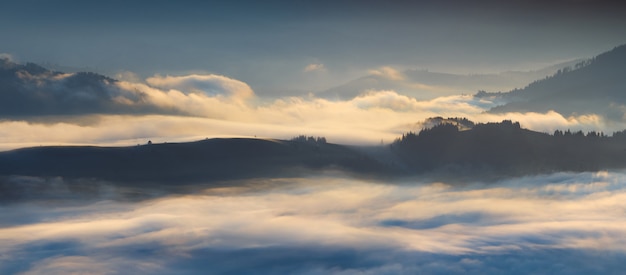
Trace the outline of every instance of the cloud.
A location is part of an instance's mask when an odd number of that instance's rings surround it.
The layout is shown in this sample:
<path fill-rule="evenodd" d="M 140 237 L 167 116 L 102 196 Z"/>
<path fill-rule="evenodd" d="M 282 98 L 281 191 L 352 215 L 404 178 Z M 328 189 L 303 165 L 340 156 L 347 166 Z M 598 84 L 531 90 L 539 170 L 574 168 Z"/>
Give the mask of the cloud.
<path fill-rule="evenodd" d="M 326 71 L 324 64 L 320 63 L 311 63 L 306 66 L 303 71 L 306 72 L 324 71 Z"/>
<path fill-rule="evenodd" d="M 6 53 L 0 53 L 0 59 L 2 59 L 6 60 L 10 62 L 15 62 L 15 59 L 13 55 Z"/>
<path fill-rule="evenodd" d="M 9 62 L 0 68 L 3 72 L 0 97 L 0 117 L 6 118 L 69 115 L 110 114 L 167 114 L 217 116 L 216 112 L 209 111 L 216 105 L 226 102 L 239 108 L 255 97 L 253 90 L 244 82 L 218 75 L 156 76 L 146 79 L 148 84 L 116 80 L 92 73 L 64 74 L 50 71 L 33 64 L 21 65 Z M 128 71 L 119 76 L 136 81 L 137 76 Z"/>
<path fill-rule="evenodd" d="M 212 75 L 214 74 L 205 75 L 191 74 L 193 75 L 179 76 L 161 76 L 157 75 L 146 79 L 146 82 L 153 87 L 168 89 L 173 89 L 195 93 L 204 93 L 211 96 L 224 95 L 242 101 L 250 98 L 254 96 L 253 90 L 244 82 L 220 75 Z"/>
<path fill-rule="evenodd" d="M 135 94 L 136 101 L 116 98 L 120 104 L 127 104 L 129 108 L 148 106 L 162 114 L 92 115 L 87 116 L 51 117 L 47 119 L 13 120 L 0 121 L 0 150 L 29 146 L 70 144 L 132 145 L 145 143 L 149 138 L 154 142 L 190 141 L 207 137 L 242 136 L 251 137 L 288 138 L 303 134 L 326 137 L 330 142 L 349 144 L 379 144 L 382 138 L 385 142 L 390 142 L 407 131 L 418 131 L 423 127 L 419 122 L 433 116 L 454 117 L 466 117 L 476 122 L 490 122 L 508 119 L 520 122 L 523 127 L 538 131 L 551 133 L 556 129 L 565 129 L 589 131 L 603 131 L 608 134 L 626 128 L 626 124 L 606 121 L 601 116 L 589 115 L 565 117 L 555 112 L 539 113 L 522 113 L 488 114 L 484 110 L 497 103 L 468 96 L 448 96 L 422 101 L 391 91 L 372 91 L 352 99 L 343 101 L 333 101 L 312 97 L 294 97 L 282 98 L 267 102 L 243 101 L 226 96 L 209 96 L 203 93 L 186 93 L 173 89 L 166 91 L 144 84 L 119 81 L 115 85 L 125 93 Z"/>
<path fill-rule="evenodd" d="M 399 183 L 368 182 L 338 177 L 254 180 L 241 182 L 236 186 L 210 189 L 189 195 L 169 196 L 140 202 L 90 201 L 49 207 L 48 203 L 34 204 L 1 204 L 1 213 L 17 213 L 2 219 L 19 219 L 0 226 L 0 272 L 36 272 L 46 269 L 57 271 L 88 270 L 94 272 L 119 272 L 124 269 L 160 272 L 212 270 L 217 273 L 245 273 L 254 270 L 259 273 L 338 273 L 342 274 L 392 272 L 445 273 L 502 273 L 538 270 L 567 263 L 585 271 L 601 265 L 607 272 L 626 257 L 626 220 L 623 216 L 622 206 L 626 193 L 622 183 L 626 178 L 623 172 L 563 173 L 505 180 L 494 184 L 472 183 L 459 187 L 416 180 Z M 557 270 L 569 270 L 561 265 Z"/>
<path fill-rule="evenodd" d="M 422 100 L 391 90 L 370 90 L 355 97 L 343 100 L 329 100 L 313 96 L 267 99 L 257 98 L 249 85 L 242 81 L 219 75 L 155 76 L 147 79 L 146 83 L 114 80 L 95 74 L 84 73 L 68 74 L 54 73 L 38 67 L 13 64 L 1 85 L 7 86 L 0 95 L 0 112 L 4 120 L 0 121 L 0 150 L 34 145 L 69 144 L 132 145 L 150 140 L 157 141 L 178 141 L 220 136 L 253 136 L 277 138 L 288 138 L 303 134 L 327 137 L 330 142 L 354 144 L 379 144 L 381 139 L 388 143 L 407 131 L 419 131 L 422 127 L 418 122 L 434 116 L 453 117 L 466 117 L 476 122 L 490 122 L 508 119 L 521 122 L 522 127 L 550 133 L 557 129 L 612 132 L 626 128 L 626 123 L 610 121 L 597 113 L 565 117 L 553 111 L 542 113 L 516 113 L 490 114 L 485 111 L 502 103 L 493 98 L 458 95 L 438 97 L 428 100 Z M 133 79 L 134 75 L 126 72 L 126 78 Z"/>
<path fill-rule="evenodd" d="M 403 73 L 400 71 L 388 66 L 383 66 L 382 68 L 370 70 L 369 73 L 372 75 L 381 76 L 387 78 L 391 80 L 404 80 L 405 77 Z"/>
<path fill-rule="evenodd" d="M 115 75 L 115 79 L 123 81 L 135 83 L 139 83 L 143 81 L 142 80 L 140 77 L 140 76 L 133 72 L 129 71 L 123 71 L 116 74 Z"/>
<path fill-rule="evenodd" d="M 129 114 L 162 112 L 166 114 L 167 110 L 158 110 L 155 106 L 147 104 L 143 101 L 143 95 L 134 91 L 118 89 L 115 85 L 115 80 L 93 73 L 77 73 L 67 74 L 49 71 L 34 64 L 21 65 L 9 62 L 0 67 L 2 78 L 0 82 L 0 117 L 5 118 L 46 116 L 57 115 L 110 114 L 122 113 Z"/>

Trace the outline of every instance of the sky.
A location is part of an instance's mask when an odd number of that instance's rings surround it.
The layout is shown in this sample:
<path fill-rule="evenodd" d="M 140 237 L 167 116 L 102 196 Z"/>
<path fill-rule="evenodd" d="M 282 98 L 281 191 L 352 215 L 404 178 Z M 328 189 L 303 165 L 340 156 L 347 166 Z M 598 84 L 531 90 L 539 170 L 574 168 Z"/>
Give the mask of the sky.
<path fill-rule="evenodd" d="M 473 73 L 539 69 L 543 66 L 573 59 L 591 57 L 626 42 L 626 20 L 622 15 L 624 5 L 617 1 L 562 0 L 558 1 L 489 1 L 262 1 L 76 1 L 72 0 L 46 1 L 27 0 L 4 3 L 0 16 L 1 52 L 9 53 L 21 61 L 43 63 L 93 71 L 113 77 L 120 73 L 131 72 L 145 78 L 157 74 L 179 75 L 194 72 L 220 74 L 246 82 L 260 95 L 299 95 L 327 89 L 383 66 L 426 69 L 448 72 Z"/>
<path fill-rule="evenodd" d="M 471 98 L 480 82 L 473 82 L 470 90 L 444 84 L 426 84 L 412 79 L 408 70 L 425 70 L 467 75 L 536 70 L 562 62 L 591 57 L 626 43 L 626 19 L 622 15 L 624 5 L 616 1 L 561 0 L 557 1 L 285 1 L 45 1 L 27 0 L 4 3 L 0 13 L 0 56 L 21 64 L 33 62 L 70 75 L 20 75 L 18 82 L 41 84 L 54 91 L 48 101 L 36 96 L 29 104 L 9 96 L 0 123 L 0 150 L 29 146 L 66 144 L 132 145 L 152 140 L 161 142 L 191 140 L 208 137 L 233 136 L 287 138 L 302 134 L 328 137 L 330 142 L 348 144 L 368 144 L 389 143 L 406 131 L 418 130 L 419 122 L 431 116 L 463 116 L 479 122 L 513 119 L 533 130 L 551 132 L 556 129 L 611 131 L 626 128 L 623 123 L 608 122 L 593 113 L 565 116 L 552 112 L 490 115 L 483 112 L 502 102 Z M 95 99 L 74 73 L 79 71 L 92 71 L 120 81 L 105 84 Z M 324 96 L 326 90 L 340 91 L 358 88 L 340 99 Z M 523 85 L 520 81 L 507 85 L 508 80 L 498 75 L 505 82 L 497 89 L 504 91 Z M 379 83 L 392 83 L 388 86 L 369 84 L 372 78 Z"/>
<path fill-rule="evenodd" d="M 626 4 L 609 0 L 345 1 L 132 1 L 24 0 L 3 2 L 0 6 L 0 151 L 39 145 L 92 145 L 115 146 L 198 140 L 215 137 L 250 137 L 288 139 L 300 135 L 324 136 L 331 143 L 366 145 L 388 144 L 408 131 L 419 131 L 428 117 L 465 117 L 476 122 L 518 121 L 523 128 L 550 133 L 556 129 L 611 132 L 626 129 L 626 120 L 609 120 L 597 113 L 560 114 L 554 111 L 538 112 L 486 113 L 490 108 L 503 104 L 501 97 L 472 97 L 483 80 L 472 76 L 486 74 L 500 85 L 483 84 L 500 92 L 550 74 L 550 70 L 529 72 L 569 61 L 592 57 L 626 43 Z M 127 182 L 0 175 L 0 273 L 5 274 L 405 274 L 602 274 L 622 272 L 626 257 L 625 172 L 614 170 L 578 173 L 559 172 L 493 181 L 447 182 L 412 177 L 386 181 L 356 179 L 333 170 L 296 178 L 275 177 L 182 186 L 177 181 L 137 186 Z M 427 83 L 414 77 L 427 71 L 465 75 L 471 79 L 471 90 L 447 83 L 449 77 Z M 58 72 L 43 70 L 26 62 L 33 62 Z M 613 106 L 626 114 L 626 106 Z M 333 98 L 327 91 L 344 95 Z"/>

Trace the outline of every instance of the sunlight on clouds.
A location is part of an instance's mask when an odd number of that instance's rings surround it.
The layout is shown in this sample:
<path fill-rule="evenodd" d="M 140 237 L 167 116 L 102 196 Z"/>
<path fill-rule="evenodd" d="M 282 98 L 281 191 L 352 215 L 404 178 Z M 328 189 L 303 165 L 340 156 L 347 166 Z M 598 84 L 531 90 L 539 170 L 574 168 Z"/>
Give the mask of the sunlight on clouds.
<path fill-rule="evenodd" d="M 419 100 L 392 90 L 372 90 L 348 100 L 333 101 L 313 96 L 303 97 L 288 97 L 262 102 L 254 96 L 254 92 L 246 83 L 220 75 L 190 75 L 186 76 L 155 76 L 147 79 L 147 83 L 118 81 L 110 92 L 112 101 L 125 108 L 152 108 L 164 114 L 158 115 L 102 115 L 74 116 L 74 120 L 61 118 L 46 123 L 44 119 L 29 122 L 8 120 L 0 121 L 0 150 L 29 146 L 73 144 L 132 145 L 151 139 L 158 141 L 186 141 L 208 137 L 239 136 L 254 136 L 284 139 L 303 134 L 327 137 L 332 143 L 357 144 L 379 144 L 381 139 L 388 143 L 408 131 L 419 131 L 422 127 L 419 122 L 433 116 L 454 117 L 465 117 L 476 122 L 498 122 L 505 119 L 519 121 L 522 127 L 550 133 L 557 129 L 565 129 L 589 131 L 603 129 L 608 134 L 623 129 L 626 125 L 615 122 L 608 124 L 599 116 L 593 114 L 565 117 L 553 111 L 545 113 L 521 113 L 489 114 L 484 111 L 501 103 L 488 98 L 477 98 L 470 95 L 458 95 L 439 97 L 429 100 Z"/>
<path fill-rule="evenodd" d="M 82 256 L 61 256 L 47 259 L 34 263 L 31 269 L 21 275 L 52 274 L 91 274 L 95 275 L 100 274 L 117 274 L 121 271 L 138 274 L 139 273 L 153 273 L 161 270 L 160 265 L 156 263 L 151 263 L 147 261 L 139 262 L 121 258 L 115 258 L 109 257 L 105 259 L 93 258 Z"/>
<path fill-rule="evenodd" d="M 391 80 L 403 80 L 405 77 L 402 72 L 398 70 L 388 66 L 385 66 L 378 69 L 374 69 L 369 71 L 370 74 L 373 75 L 381 76 L 387 78 Z"/>
<path fill-rule="evenodd" d="M 624 215 L 626 195 L 623 184 L 626 174 L 614 172 L 596 174 L 588 173 L 539 176 L 507 180 L 494 185 L 474 184 L 456 187 L 441 183 L 432 184 L 411 182 L 401 185 L 366 182 L 344 178 L 276 179 L 275 184 L 256 187 L 253 180 L 242 183 L 241 187 L 209 189 L 196 195 L 174 196 L 134 203 L 125 203 L 106 201 L 66 211 L 61 208 L 48 209 L 43 205 L 26 207 L 7 205 L 0 206 L 1 211 L 20 211 L 22 216 L 47 217 L 41 220 L 0 228 L 0 255 L 16 255 L 31 244 L 50 242 L 77 242 L 80 251 L 88 251 L 96 258 L 108 257 L 110 251 L 120 251 L 148 245 L 171 258 L 187 257 L 188 253 L 200 249 L 234 250 L 279 247 L 332 247 L 364 251 L 384 249 L 407 253 L 412 251 L 448 255 L 492 255 L 542 249 L 579 249 L 626 253 L 626 219 Z M 70 270 L 91 262 L 92 258 L 78 256 L 40 259 L 32 270 L 55 267 Z M 108 266 L 90 265 L 103 271 Z"/>
<path fill-rule="evenodd" d="M 348 101 L 332 101 L 316 98 L 286 98 L 258 106 L 242 105 L 223 98 L 211 97 L 201 94 L 187 94 L 174 90 L 164 92 L 138 83 L 128 87 L 140 87 L 148 100 L 164 108 L 172 108 L 176 111 L 192 113 L 196 116 L 136 115 L 95 115 L 81 123 L 62 122 L 36 123 L 21 121 L 0 121 L 0 150 L 29 146 L 74 144 L 129 145 L 144 143 L 148 139 L 155 141 L 187 141 L 209 137 L 241 136 L 250 137 L 254 136 L 287 139 L 300 134 L 326 136 L 332 143 L 357 144 L 378 144 L 381 139 L 390 142 L 407 131 L 419 131 L 422 126 L 415 123 L 434 116 L 452 117 L 463 116 L 477 122 L 488 122 L 509 119 L 520 122 L 522 127 L 551 133 L 554 129 L 611 130 L 621 130 L 624 125 L 607 125 L 598 117 L 590 115 L 566 118 L 555 112 L 541 113 L 513 113 L 497 115 L 483 113 L 483 109 L 476 107 L 471 96 L 456 96 L 442 97 L 427 101 L 421 101 L 389 91 L 371 92 Z"/>
<path fill-rule="evenodd" d="M 482 187 L 474 189 L 448 187 L 444 185 L 402 186 L 374 184 L 345 179 L 294 180 L 287 188 L 238 194 L 224 190 L 205 194 L 168 198 L 123 206 L 127 210 L 97 214 L 107 207 L 102 204 L 85 209 L 84 218 L 79 215 L 36 224 L 0 229 L 3 246 L 9 249 L 22 243 L 50 239 L 76 239 L 96 247 L 125 245 L 153 241 L 193 248 L 199 244 L 240 247 L 311 243 L 350 246 L 395 246 L 402 249 L 412 249 L 442 253 L 455 253 L 480 252 L 484 247 L 483 242 L 497 243 L 502 239 L 515 239 L 519 236 L 534 236 L 550 239 L 547 246 L 556 247 L 572 247 L 576 244 L 564 241 L 580 235 L 585 248 L 593 248 L 591 240 L 599 230 L 607 234 L 602 236 L 626 237 L 626 220 L 622 216 L 626 194 L 618 184 L 625 176 L 621 174 L 611 174 L 611 183 L 553 183 L 544 187 Z M 615 240 L 613 249 L 626 250 L 626 242 Z M 575 194 L 564 197 L 543 194 L 547 187 L 552 193 Z M 402 221 L 392 226 L 379 224 L 390 220 Z M 519 245 L 526 246 L 536 245 L 520 240 Z M 481 215 L 467 219 L 463 216 L 477 214 Z M 609 187 L 620 189 L 606 192 Z M 535 181 L 546 180 L 536 176 Z"/>
<path fill-rule="evenodd" d="M 16 61 L 13 55 L 12 55 L 8 53 L 0 53 L 0 59 L 4 59 L 9 61 L 12 62 L 16 62 Z"/>
<path fill-rule="evenodd" d="M 306 72 L 324 71 L 326 71 L 324 64 L 320 63 L 311 63 L 306 66 L 303 71 Z"/>
<path fill-rule="evenodd" d="M 549 111 L 546 113 L 535 113 L 537 112 L 519 113 L 491 114 L 482 114 L 477 121 L 496 121 L 506 118 L 511 120 L 520 122 L 522 127 L 532 129 L 538 131 L 543 131 L 551 133 L 556 129 L 564 130 L 568 129 L 589 131 L 593 130 L 608 129 L 616 131 L 621 130 L 624 125 L 607 125 L 599 115 L 592 114 L 576 116 L 565 117 L 554 111 Z"/>
<path fill-rule="evenodd" d="M 244 100 L 253 97 L 254 93 L 250 87 L 245 83 L 241 81 L 226 77 L 227 76 L 208 74 L 210 75 L 202 75 L 192 74 L 194 75 L 178 76 L 161 76 L 157 75 L 146 79 L 146 82 L 153 87 L 169 89 L 175 89 L 183 91 L 198 92 L 205 93 L 209 95 L 226 95 L 239 100 Z"/>

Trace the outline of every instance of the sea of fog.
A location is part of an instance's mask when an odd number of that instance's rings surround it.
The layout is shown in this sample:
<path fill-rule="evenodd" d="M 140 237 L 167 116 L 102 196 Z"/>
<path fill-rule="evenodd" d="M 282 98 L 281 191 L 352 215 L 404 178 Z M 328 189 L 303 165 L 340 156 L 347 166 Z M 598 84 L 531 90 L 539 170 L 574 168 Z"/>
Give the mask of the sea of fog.
<path fill-rule="evenodd" d="M 561 173 L 512 179 L 489 183 L 450 184 L 416 179 L 391 183 L 361 180 L 335 175 L 300 178 L 259 179 L 227 183 L 218 187 L 201 185 L 175 192 L 166 188 L 127 188 L 122 185 L 91 182 L 66 184 L 60 179 L 14 178 L 3 179 L 0 209 L 0 274 L 352 274 L 552 274 L 559 273 L 576 274 L 621 273 L 626 265 L 626 172 Z"/>

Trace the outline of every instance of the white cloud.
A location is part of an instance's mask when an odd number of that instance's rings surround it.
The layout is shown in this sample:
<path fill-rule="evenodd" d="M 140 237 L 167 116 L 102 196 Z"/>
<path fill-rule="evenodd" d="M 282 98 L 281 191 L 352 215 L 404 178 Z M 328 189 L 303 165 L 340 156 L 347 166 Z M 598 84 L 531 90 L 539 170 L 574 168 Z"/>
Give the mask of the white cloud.
<path fill-rule="evenodd" d="M 405 77 L 403 73 L 398 70 L 393 68 L 389 66 L 385 66 L 378 69 L 374 69 L 369 71 L 370 74 L 373 75 L 381 76 L 387 78 L 391 80 L 404 80 Z"/>
<path fill-rule="evenodd" d="M 251 100 L 242 99 L 238 93 L 210 96 L 206 94 L 172 89 L 164 90 L 144 84 L 120 81 L 115 84 L 121 89 L 114 101 L 131 106 L 156 106 L 160 109 L 193 116 L 151 115 L 96 115 L 80 118 L 81 123 L 64 122 L 41 124 L 22 121 L 0 121 L 0 150 L 29 146 L 57 144 L 80 144 L 133 145 L 151 139 L 155 141 L 176 141 L 228 136 L 254 136 L 276 138 L 288 138 L 302 134 L 327 137 L 330 142 L 350 144 L 379 144 L 381 139 L 389 143 L 406 131 L 419 131 L 422 127 L 416 123 L 435 116 L 452 117 L 466 117 L 476 122 L 490 122 L 508 119 L 521 122 L 522 127 L 550 133 L 557 129 L 604 131 L 608 133 L 626 128 L 626 124 L 606 123 L 600 116 L 592 115 L 565 117 L 555 112 L 491 114 L 483 112 L 497 103 L 464 95 L 440 97 L 431 100 L 423 101 L 391 91 L 372 91 L 349 100 L 333 101 L 312 97 L 290 97 L 262 103 Z"/>
<path fill-rule="evenodd" d="M 42 124 L 8 120 L 0 121 L 0 150 L 29 146 L 60 144 L 132 145 L 150 139 L 154 141 L 176 141 L 221 136 L 254 136 L 276 138 L 288 138 L 302 134 L 327 137 L 330 142 L 353 144 L 377 144 L 382 140 L 389 143 L 406 131 L 419 131 L 422 127 L 417 123 L 433 116 L 454 117 L 465 117 L 476 122 L 490 122 L 508 119 L 521 122 L 522 127 L 550 133 L 557 129 L 612 132 L 626 128 L 626 124 L 614 122 L 608 123 L 600 116 L 593 114 L 565 117 L 555 112 L 490 114 L 484 112 L 500 103 L 488 98 L 477 98 L 467 95 L 458 95 L 439 97 L 429 100 L 421 100 L 390 90 L 371 90 L 354 98 L 340 101 L 333 101 L 315 97 L 286 97 L 273 100 L 262 101 L 254 96 L 254 91 L 245 82 L 218 75 L 194 75 L 184 76 L 157 76 L 146 79 L 147 83 L 120 81 L 114 82 L 109 94 L 119 110 L 146 110 L 160 112 L 160 115 L 97 115 L 53 118 L 57 123 Z M 58 75 L 62 78 L 70 75 Z"/>
<path fill-rule="evenodd" d="M 326 71 L 324 64 L 320 63 L 310 63 L 312 64 L 308 64 L 303 70 L 305 72 L 325 71 Z"/>
<path fill-rule="evenodd" d="M 346 178 L 279 179 L 243 181 L 240 187 L 208 189 L 199 194 L 169 197 L 136 203 L 103 202 L 78 208 L 71 206 L 49 208 L 44 205 L 28 207 L 3 205 L 0 210 L 7 213 L 21 211 L 21 217 L 34 217 L 29 222 L 0 228 L 0 254 L 11 259 L 12 255 L 45 255 L 22 250 L 36 244 L 75 242 L 80 244 L 72 257 L 54 257 L 41 260 L 33 267 L 34 271 L 50 268 L 87 268 L 96 272 L 119 264 L 113 255 L 120 251 L 128 251 L 147 246 L 154 252 L 172 259 L 193 257 L 192 251 L 214 249 L 226 251 L 288 247 L 292 250 L 315 247 L 342 248 L 362 253 L 373 250 L 396 251 L 400 253 L 421 252 L 468 257 L 526 253 L 564 249 L 626 254 L 626 219 L 623 214 L 626 191 L 622 183 L 626 178 L 626 174 L 615 172 L 569 174 L 565 173 L 509 180 L 488 185 L 474 185 L 455 187 L 441 183 L 409 182 L 399 185 L 360 181 Z M 130 258 L 125 261 L 142 263 L 145 258 Z M 467 259 L 459 264 L 477 264 L 476 260 Z M 105 259 L 99 265 L 94 259 Z M 73 251 L 71 247 L 62 251 Z"/>
<path fill-rule="evenodd" d="M 138 83 L 142 82 L 142 79 L 136 73 L 129 71 L 123 71 L 116 74 L 115 75 L 115 79 L 128 82 Z"/>
<path fill-rule="evenodd" d="M 12 62 L 15 62 L 15 59 L 13 55 L 6 53 L 0 53 L 0 59 L 5 59 Z"/>
<path fill-rule="evenodd" d="M 212 96 L 219 95 L 223 95 L 240 100 L 245 100 L 254 96 L 253 90 L 244 82 L 224 76 L 211 74 L 207 75 L 203 75 L 193 74 L 194 75 L 178 76 L 161 76 L 157 75 L 146 79 L 146 82 L 153 87 L 176 90 L 194 93 L 204 93 Z"/>

